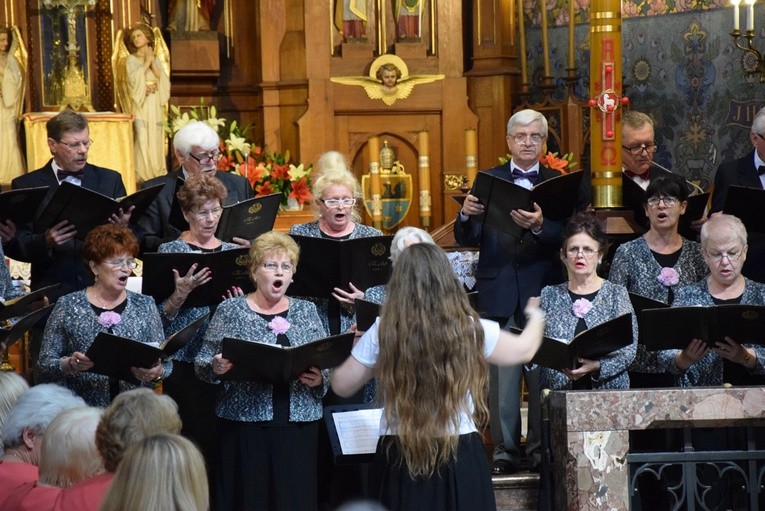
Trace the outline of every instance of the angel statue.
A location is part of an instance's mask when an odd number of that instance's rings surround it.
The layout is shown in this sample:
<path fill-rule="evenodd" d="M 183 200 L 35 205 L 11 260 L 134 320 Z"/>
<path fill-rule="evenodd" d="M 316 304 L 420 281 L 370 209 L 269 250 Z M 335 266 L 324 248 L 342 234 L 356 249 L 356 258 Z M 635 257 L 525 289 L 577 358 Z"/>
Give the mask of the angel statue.
<path fill-rule="evenodd" d="M 123 30 L 118 31 L 112 57 L 112 66 L 118 103 L 123 112 L 134 115 L 134 134 L 135 172 L 137 179 L 142 182 L 166 174 L 165 153 L 166 155 L 164 124 L 167 118 L 167 107 L 170 94 L 170 59 L 169 52 L 158 27 L 151 28 L 143 23 L 130 28 L 123 36 Z"/>
<path fill-rule="evenodd" d="M 20 147 L 18 135 L 19 119 L 22 112 L 26 84 L 28 55 L 18 27 L 14 26 L 9 28 L 0 27 L 0 182 L 9 183 L 14 178 L 23 174 L 25 170 L 25 166 Z"/>
<path fill-rule="evenodd" d="M 400 57 L 390 54 L 384 54 L 373 61 L 370 67 L 369 76 L 331 77 L 332 82 L 341 84 L 362 86 L 370 99 L 381 99 L 386 105 L 391 106 L 399 99 L 405 99 L 409 97 L 415 85 L 430 83 L 445 78 L 444 74 L 426 75 L 409 75 L 407 65 Z"/>

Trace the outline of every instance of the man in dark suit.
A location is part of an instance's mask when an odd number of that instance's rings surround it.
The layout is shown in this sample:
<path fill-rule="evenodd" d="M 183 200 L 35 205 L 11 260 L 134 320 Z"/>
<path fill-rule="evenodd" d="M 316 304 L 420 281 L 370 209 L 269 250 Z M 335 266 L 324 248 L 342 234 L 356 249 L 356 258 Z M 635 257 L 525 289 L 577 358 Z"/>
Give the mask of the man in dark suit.
<path fill-rule="evenodd" d="M 482 314 L 505 325 L 523 326 L 523 310 L 529 298 L 538 295 L 544 285 L 562 282 L 559 254 L 563 223 L 547 219 L 538 205 L 533 204 L 533 211 L 515 210 L 511 212 L 512 220 L 526 230 L 520 239 L 492 228 L 482 228 L 481 224 L 470 221 L 470 217 L 483 213 L 484 207 L 472 193 L 467 196 L 454 227 L 455 238 L 461 246 L 480 246 L 480 255 L 475 277 Z M 520 381 L 522 365 L 506 368 L 492 369 L 492 377 L 496 383 L 490 401 L 492 420 L 492 434 L 495 444 L 494 459 L 492 470 L 493 474 L 505 474 L 518 471 L 520 462 Z M 509 162 L 486 172 L 527 188 L 560 174 L 539 164 L 539 159 L 548 131 L 546 117 L 533 110 L 521 110 L 508 120 L 506 141 L 513 158 Z M 531 467 L 536 469 L 540 460 L 540 414 L 538 374 L 527 374 L 526 379 L 529 395 L 529 430 L 527 436 L 526 449 Z"/>
<path fill-rule="evenodd" d="M 64 180 L 113 198 L 125 196 L 126 190 L 120 174 L 116 171 L 92 165 L 87 162 L 89 148 L 91 143 L 87 121 L 83 116 L 71 110 L 64 110 L 46 123 L 47 141 L 52 157 L 43 167 L 14 179 L 11 184 L 12 189 L 49 186 L 48 191 L 38 210 L 42 211 Z M 32 223 L 16 226 L 16 232 L 4 246 L 6 254 L 12 258 L 31 263 L 31 286 L 33 290 L 60 282 L 61 287 L 49 297 L 51 301 L 57 297 L 84 288 L 92 282 L 82 262 L 81 255 L 83 243 L 75 238 L 75 228 L 65 220 L 43 231 Z M 131 211 L 125 211 L 103 220 L 128 226 Z"/>
<path fill-rule="evenodd" d="M 757 112 L 753 120 L 750 132 L 750 140 L 753 146 L 753 150 L 743 157 L 730 162 L 722 163 L 718 168 L 715 175 L 713 193 L 711 201 L 710 214 L 723 211 L 728 190 L 730 186 L 740 186 L 761 189 L 765 188 L 765 107 Z M 765 234 L 754 232 L 749 232 L 747 258 L 742 270 L 742 275 L 759 282 L 765 282 Z"/>
<path fill-rule="evenodd" d="M 165 175 L 143 182 L 142 189 L 161 184 L 165 186 L 139 221 L 142 238 L 142 252 L 155 252 L 160 244 L 177 239 L 181 232 L 178 225 L 171 225 L 171 212 L 174 200 L 178 178 L 184 179 L 190 175 L 204 172 L 211 173 L 224 184 L 228 192 L 225 205 L 234 204 L 253 197 L 253 190 L 248 180 L 243 176 L 226 172 L 218 172 L 216 168 L 220 155 L 219 148 L 220 138 L 216 131 L 207 124 L 200 121 L 192 121 L 177 132 L 173 138 L 174 151 L 181 167 Z M 249 240 L 234 238 L 234 242 L 245 246 L 249 246 Z"/>
<path fill-rule="evenodd" d="M 92 165 L 87 162 L 89 148 L 91 143 L 87 121 L 83 116 L 71 110 L 64 110 L 46 123 L 47 141 L 52 157 L 43 167 L 12 180 L 11 189 L 31 188 L 47 186 L 49 189 L 39 208 L 38 213 L 43 210 L 64 180 L 113 198 L 125 196 L 126 190 L 120 174 L 116 171 Z M 60 287 L 48 296 L 51 302 L 63 295 L 86 287 L 93 282 L 82 261 L 83 242 L 75 238 L 76 228 L 65 220 L 44 230 L 32 223 L 15 226 L 10 222 L 4 227 L 7 236 L 3 236 L 5 253 L 11 258 L 31 263 L 31 289 L 35 290 L 52 284 L 61 283 Z M 41 322 L 32 330 L 32 354 L 33 366 L 38 354 L 45 322 Z M 104 220 L 127 226 L 133 208 L 127 211 L 121 211 Z"/>

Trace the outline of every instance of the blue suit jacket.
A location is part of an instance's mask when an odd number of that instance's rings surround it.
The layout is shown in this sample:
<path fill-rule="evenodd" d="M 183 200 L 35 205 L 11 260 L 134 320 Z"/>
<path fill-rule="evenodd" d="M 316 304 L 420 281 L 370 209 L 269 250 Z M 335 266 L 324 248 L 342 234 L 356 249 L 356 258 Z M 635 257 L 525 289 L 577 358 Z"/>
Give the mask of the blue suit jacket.
<path fill-rule="evenodd" d="M 63 285 L 48 298 L 52 300 L 64 294 L 84 288 L 92 282 L 82 260 L 83 242 L 75 239 L 70 240 L 62 246 L 50 248 L 45 245 L 45 232 L 35 232 L 34 222 L 17 226 L 17 236 L 5 248 L 7 255 L 15 259 L 32 263 L 31 272 L 31 286 L 33 290 L 59 282 Z M 113 198 L 125 196 L 126 192 L 121 176 L 118 172 L 86 163 L 82 180 L 83 187 Z M 52 159 L 41 168 L 12 180 L 11 188 L 15 189 L 48 186 L 49 190 L 38 209 L 38 213 L 46 206 L 60 185 L 52 167 Z"/>
<path fill-rule="evenodd" d="M 552 221 L 544 217 L 542 233 L 535 237 L 530 231 L 526 231 L 520 239 L 492 228 L 483 229 L 481 225 L 470 220 L 463 222 L 458 217 L 454 227 L 455 238 L 460 245 L 481 247 L 476 276 L 476 288 L 479 293 L 480 311 L 484 316 L 507 318 L 512 317 L 518 308 L 522 310 L 529 298 L 540 294 L 542 287 L 561 282 L 563 278 L 559 253 L 561 238 L 564 222 Z M 512 181 L 510 162 L 485 172 Z M 556 171 L 540 166 L 540 182 L 559 175 Z"/>
<path fill-rule="evenodd" d="M 157 177 L 142 183 L 142 189 L 163 183 L 164 187 L 142 217 L 138 222 L 142 238 L 141 242 L 142 252 L 156 252 L 160 244 L 177 239 L 181 233 L 179 229 L 169 223 L 169 219 L 174 196 L 176 192 L 176 183 L 178 178 L 183 178 L 183 171 L 179 168 L 163 176 Z M 224 205 L 231 205 L 253 197 L 253 190 L 248 180 L 241 175 L 224 172 L 216 171 L 215 175 L 226 187 L 228 193 Z"/>

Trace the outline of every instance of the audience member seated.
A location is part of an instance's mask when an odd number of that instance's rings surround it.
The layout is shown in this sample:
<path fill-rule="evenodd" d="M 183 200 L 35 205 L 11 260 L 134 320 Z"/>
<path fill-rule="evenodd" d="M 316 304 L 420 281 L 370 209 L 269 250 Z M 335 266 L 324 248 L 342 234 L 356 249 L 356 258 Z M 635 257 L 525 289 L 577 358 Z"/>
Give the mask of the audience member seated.
<path fill-rule="evenodd" d="M 11 409 L 25 392 L 29 389 L 29 385 L 23 377 L 17 373 L 10 371 L 0 371 L 0 439 L 2 439 L 3 426 Z M 1 440 L 0 442 L 0 458 L 4 453 Z"/>
<path fill-rule="evenodd" d="M 607 241 L 596 217 L 590 213 L 579 213 L 570 220 L 564 231 L 560 256 L 564 263 L 568 276 L 567 282 L 543 288 L 541 295 L 541 306 L 548 318 L 544 336 L 560 339 L 570 339 L 579 333 L 604 322 L 633 311 L 627 290 L 597 275 L 597 268 L 605 251 Z M 627 368 L 635 357 L 637 341 L 637 320 L 633 313 L 632 320 L 633 328 L 632 343 L 597 360 L 578 358 L 578 368 L 561 371 L 543 367 L 540 374 L 541 387 L 555 390 L 580 389 L 629 389 L 629 378 Z"/>
<path fill-rule="evenodd" d="M 41 377 L 59 382 L 82 396 L 90 406 L 107 406 L 120 391 L 134 388 L 133 384 L 89 372 L 94 363 L 85 355 L 98 333 L 105 332 L 146 343 L 161 343 L 165 339 L 159 314 L 153 298 L 126 290 L 128 279 L 137 264 L 134 259 L 138 254 L 138 242 L 130 229 L 114 224 L 106 224 L 94 228 L 86 237 L 82 253 L 85 264 L 94 279 L 94 284 L 83 290 L 77 291 L 59 298 L 47 322 L 37 367 Z M 171 374 L 172 362 L 168 360 L 161 363 L 159 359 L 152 368 L 131 367 L 131 372 L 141 385 L 151 387 L 153 383 Z"/>
<path fill-rule="evenodd" d="M 98 511 L 115 473 L 129 447 L 149 436 L 163 433 L 178 434 L 181 429 L 181 422 L 175 402 L 167 396 L 159 395 L 148 389 L 134 389 L 118 395 L 102 415 L 95 434 L 95 444 L 103 461 L 105 472 L 64 490 L 56 507 L 56 511 Z M 148 507 L 144 509 L 161 509 Z"/>
<path fill-rule="evenodd" d="M 39 481 L 26 483 L 15 490 L 0 504 L 0 511 L 37 511 L 52 510 L 63 489 L 78 483 L 103 471 L 103 464 L 96 449 L 95 440 L 95 431 L 101 415 L 101 409 L 89 407 L 79 407 L 63 411 L 51 422 L 43 437 L 39 465 Z"/>
<path fill-rule="evenodd" d="M 207 511 L 209 507 L 209 491 L 204 462 L 201 454 L 192 442 L 179 435 L 160 434 L 145 438 L 134 445 L 128 450 L 114 477 L 114 481 L 105 498 L 101 511 L 142 511 L 151 510 L 174 511 Z"/>
<path fill-rule="evenodd" d="M 24 393 L 8 414 L 2 433 L 4 454 L 0 461 L 0 496 L 7 496 L 11 491 L 25 483 L 37 481 L 41 446 L 46 429 L 54 418 L 61 412 L 68 409 L 85 406 L 85 402 L 68 389 L 52 384 L 43 384 L 33 387 Z"/>

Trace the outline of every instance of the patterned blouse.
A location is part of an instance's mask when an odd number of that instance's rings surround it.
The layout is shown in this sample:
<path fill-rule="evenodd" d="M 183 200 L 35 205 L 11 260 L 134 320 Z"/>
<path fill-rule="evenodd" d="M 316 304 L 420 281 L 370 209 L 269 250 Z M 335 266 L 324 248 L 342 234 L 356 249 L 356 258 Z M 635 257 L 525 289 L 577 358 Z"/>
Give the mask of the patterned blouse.
<path fill-rule="evenodd" d="M 194 320 L 210 311 L 210 307 L 182 307 L 172 319 L 165 313 L 164 302 L 157 304 L 163 321 L 165 337 L 168 337 L 186 326 Z M 194 363 L 197 354 L 202 346 L 205 332 L 209 323 L 208 319 L 198 330 L 194 337 L 180 350 L 173 355 L 172 359 L 190 363 Z M 180 239 L 161 244 L 158 248 L 158 253 L 202 253 L 199 249 Z M 242 247 L 228 242 L 222 242 L 221 250 L 230 250 Z"/>
<path fill-rule="evenodd" d="M 668 303 L 668 287 L 660 283 L 657 278 L 662 268 L 656 260 L 645 239 L 643 236 L 621 245 L 617 249 L 611 267 L 609 275 L 609 281 L 626 287 L 629 292 L 636 293 L 661 302 Z M 679 275 L 679 285 L 692 284 L 705 277 L 710 272 L 701 254 L 699 243 L 683 238 L 680 255 L 676 263 L 673 267 Z"/>
<path fill-rule="evenodd" d="M 24 294 L 22 290 L 15 287 L 12 280 L 8 266 L 6 263 L 4 253 L 2 249 L 2 245 L 0 244 L 0 268 L 0 299 L 4 301 L 18 297 Z"/>
<path fill-rule="evenodd" d="M 697 386 L 718 386 L 723 384 L 723 359 L 711 350 L 684 373 L 677 366 L 675 360 L 680 350 L 663 350 L 656 352 L 656 365 L 653 372 L 668 372 L 676 375 L 675 384 L 682 387 Z M 713 298 L 709 291 L 707 278 L 693 284 L 680 288 L 673 306 L 693 306 L 697 305 L 708 306 L 715 305 Z M 740 303 L 751 305 L 765 305 L 765 285 L 745 278 L 745 286 Z M 753 374 L 765 374 L 765 345 L 744 345 L 755 350 L 756 362 L 755 368 L 749 371 Z"/>
<path fill-rule="evenodd" d="M 221 352 L 221 344 L 224 337 L 276 344 L 278 336 L 268 328 L 268 322 L 251 309 L 247 303 L 246 296 L 226 300 L 218 306 L 207 331 L 202 348 L 196 358 L 195 365 L 197 376 L 202 380 L 221 385 L 216 406 L 216 416 L 227 420 L 247 422 L 269 421 L 273 419 L 273 385 L 249 381 L 221 381 L 212 371 L 212 357 Z M 301 345 L 328 335 L 318 315 L 314 303 L 289 297 L 287 320 L 290 324 L 288 335 L 291 346 Z M 323 370 L 323 385 L 316 388 L 310 388 L 298 379 L 290 383 L 290 422 L 305 422 L 319 420 L 322 416 L 322 399 L 329 386 L 329 370 Z"/>
<path fill-rule="evenodd" d="M 319 238 L 323 237 L 319 225 L 318 220 L 310 223 L 293 225 L 288 234 Z M 355 322 L 355 316 L 353 306 L 342 303 L 340 309 L 340 332 L 346 332 Z M 354 228 L 348 237 L 342 239 L 352 239 L 378 236 L 382 236 L 382 232 L 375 228 L 356 223 Z M 317 310 L 326 330 L 329 331 L 328 306 L 328 299 L 320 298 L 307 297 L 303 299 L 313 302 L 316 306 Z"/>
<path fill-rule="evenodd" d="M 629 389 L 629 379 L 627 368 L 635 357 L 637 338 L 637 323 L 627 290 L 622 286 L 604 280 L 602 285 L 592 303 L 592 307 L 583 318 L 588 329 L 626 313 L 633 313 L 632 318 L 633 339 L 631 344 L 600 359 L 600 371 L 591 373 L 593 389 Z M 544 336 L 562 339 L 570 339 L 574 336 L 579 318 L 574 315 L 572 310 L 573 304 L 567 282 L 552 286 L 546 286 L 541 293 L 541 308 L 546 311 L 547 319 Z M 540 374 L 540 382 L 543 388 L 549 388 L 553 390 L 564 390 L 572 388 L 572 382 L 563 372 L 543 367 Z"/>
<path fill-rule="evenodd" d="M 65 376 L 61 368 L 61 358 L 70 355 L 75 351 L 86 352 L 98 333 L 109 331 L 98 323 L 96 314 L 86 296 L 86 290 L 81 290 L 60 297 L 53 309 L 46 325 L 37 368 L 43 378 L 50 381 L 62 381 L 63 385 L 82 397 L 91 406 L 104 407 L 110 404 L 109 377 L 88 372 L 77 372 Z M 112 334 L 148 343 L 160 343 L 164 341 L 162 323 L 153 298 L 128 291 L 126 307 L 121 314 L 121 321 L 112 327 Z M 171 375 L 172 363 L 167 360 L 163 362 L 165 378 Z M 135 385 L 120 381 L 120 391 L 131 389 Z M 143 382 L 141 386 L 151 387 L 151 382 Z"/>

